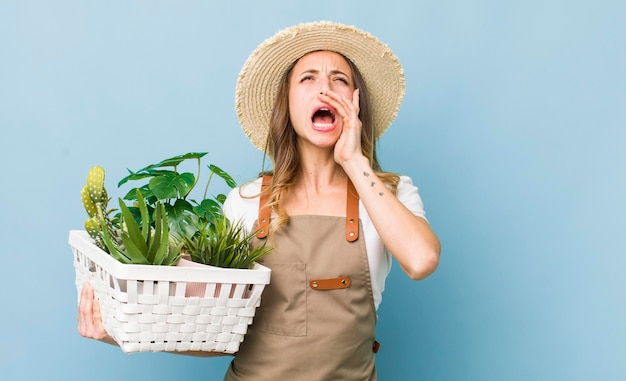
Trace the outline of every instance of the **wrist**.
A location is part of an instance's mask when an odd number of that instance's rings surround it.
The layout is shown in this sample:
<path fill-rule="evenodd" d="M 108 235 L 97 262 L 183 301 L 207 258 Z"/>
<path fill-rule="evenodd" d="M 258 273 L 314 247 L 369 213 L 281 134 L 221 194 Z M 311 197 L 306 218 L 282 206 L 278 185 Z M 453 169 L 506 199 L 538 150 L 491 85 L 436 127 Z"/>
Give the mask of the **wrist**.
<path fill-rule="evenodd" d="M 368 159 L 364 155 L 360 154 L 348 160 L 342 161 L 341 165 L 347 175 L 352 179 L 354 175 L 361 174 L 365 171 L 372 172 L 372 169 Z"/>

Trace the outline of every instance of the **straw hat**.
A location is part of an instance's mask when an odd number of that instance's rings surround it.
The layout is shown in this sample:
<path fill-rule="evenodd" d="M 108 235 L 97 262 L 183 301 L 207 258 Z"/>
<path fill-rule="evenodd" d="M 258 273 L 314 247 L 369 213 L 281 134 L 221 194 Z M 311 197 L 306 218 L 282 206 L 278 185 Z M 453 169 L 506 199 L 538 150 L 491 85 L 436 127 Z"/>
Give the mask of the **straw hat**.
<path fill-rule="evenodd" d="M 353 62 L 361 74 L 369 93 L 376 138 L 382 135 L 396 116 L 403 99 L 405 88 L 403 69 L 397 58 L 389 48 L 372 35 L 355 27 L 326 21 L 296 25 L 282 30 L 260 44 L 248 58 L 240 72 L 236 89 L 236 110 L 243 130 L 257 148 L 264 150 L 268 134 L 270 116 L 277 95 L 279 84 L 284 74 L 295 61 L 312 51 L 327 50 L 342 54 Z"/>

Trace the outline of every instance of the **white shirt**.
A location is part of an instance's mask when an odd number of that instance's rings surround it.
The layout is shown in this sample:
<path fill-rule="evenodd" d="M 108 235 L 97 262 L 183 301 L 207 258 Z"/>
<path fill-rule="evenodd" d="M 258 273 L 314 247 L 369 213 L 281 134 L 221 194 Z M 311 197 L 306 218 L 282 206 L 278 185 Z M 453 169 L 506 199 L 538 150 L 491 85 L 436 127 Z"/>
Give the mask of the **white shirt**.
<path fill-rule="evenodd" d="M 392 259 L 390 254 L 386 249 L 363 204 L 359 201 L 359 216 L 361 221 L 366 250 L 368 257 L 374 302 L 376 310 L 381 303 L 386 279 L 391 268 Z M 242 220 L 247 230 L 251 231 L 258 217 L 259 201 L 259 195 L 263 179 L 259 178 L 254 181 L 246 184 L 239 188 L 235 188 L 230 191 L 223 207 L 224 215 L 232 221 Z M 425 218 L 425 213 L 422 201 L 417 188 L 408 176 L 401 176 L 396 195 L 399 201 L 407 207 L 414 215 Z"/>

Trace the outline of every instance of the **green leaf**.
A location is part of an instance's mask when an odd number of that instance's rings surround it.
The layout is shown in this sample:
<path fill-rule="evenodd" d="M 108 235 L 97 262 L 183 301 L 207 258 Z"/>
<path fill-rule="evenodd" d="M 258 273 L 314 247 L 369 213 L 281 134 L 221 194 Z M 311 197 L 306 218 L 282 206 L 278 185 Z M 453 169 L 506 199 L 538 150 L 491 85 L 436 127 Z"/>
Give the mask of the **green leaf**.
<path fill-rule="evenodd" d="M 271 248 L 265 246 L 251 247 L 250 240 L 254 237 L 254 233 L 246 234 L 243 222 L 231 223 L 225 216 L 221 215 L 210 224 L 204 223 L 203 227 L 199 230 L 199 235 L 186 241 L 187 248 L 191 249 L 192 258 L 197 261 L 203 263 L 221 267 L 242 268 L 249 268 L 258 258 L 269 253 Z"/>
<path fill-rule="evenodd" d="M 204 218 L 209 221 L 213 221 L 216 218 L 222 215 L 222 209 L 220 204 L 216 201 L 212 199 L 206 199 L 201 202 L 199 206 L 196 207 L 196 211 Z"/>
<path fill-rule="evenodd" d="M 149 183 L 149 186 L 153 193 L 159 200 L 163 200 L 173 198 L 183 198 L 192 190 L 195 180 L 195 176 L 190 173 L 177 174 L 175 173 L 169 173 L 162 176 L 152 178 Z"/>
<path fill-rule="evenodd" d="M 128 208 L 124 203 L 122 199 L 119 199 L 119 202 L 123 220 L 126 227 L 127 233 L 130 239 L 134 245 L 140 252 L 145 257 L 148 251 L 148 249 L 146 241 L 134 217 Z M 124 241 L 124 244 L 130 256 L 130 251 L 128 247 Z M 124 237 L 124 234 L 121 236 Z"/>
<path fill-rule="evenodd" d="M 168 204 L 165 205 L 165 209 L 168 219 L 168 223 L 171 228 L 170 234 L 179 241 L 183 241 L 185 236 L 192 236 L 196 233 L 197 229 L 194 225 L 197 223 L 198 216 L 194 213 L 194 208 L 187 200 L 181 199 L 177 199 L 173 206 Z"/>
<path fill-rule="evenodd" d="M 208 153 L 206 152 L 191 152 L 182 155 L 178 155 L 170 158 L 165 159 L 158 163 L 149 165 L 135 172 L 128 170 L 129 174 L 118 182 L 118 187 L 131 180 L 140 180 L 149 177 L 161 176 L 162 173 L 167 171 L 158 170 L 159 168 L 172 167 L 177 167 L 181 163 L 186 160 L 194 159 L 198 161 Z"/>
<path fill-rule="evenodd" d="M 215 200 L 220 204 L 223 205 L 227 197 L 227 196 L 223 194 L 219 194 L 215 196 Z"/>
<path fill-rule="evenodd" d="M 152 177 L 157 177 L 167 173 L 178 173 L 170 170 L 162 170 L 148 169 L 144 168 L 139 171 L 135 172 L 128 170 L 130 174 L 122 179 L 118 183 L 118 187 L 119 187 L 129 181 L 134 181 Z"/>
<path fill-rule="evenodd" d="M 166 265 L 170 266 L 174 265 L 178 262 L 180 255 L 180 245 L 175 247 L 174 247 L 169 249 L 168 254 L 164 259 L 162 265 Z"/>
<path fill-rule="evenodd" d="M 143 241 L 147 242 L 150 231 L 151 225 L 149 211 L 144 199 L 141 194 L 141 192 L 137 189 L 137 202 L 139 206 L 138 208 L 140 212 L 141 230 Z"/>
<path fill-rule="evenodd" d="M 231 189 L 236 187 L 237 185 L 236 181 L 226 172 L 220 168 L 212 164 L 211 163 L 208 167 L 211 171 L 213 173 L 217 175 L 222 178 Z"/>
<path fill-rule="evenodd" d="M 157 260 L 159 249 L 160 251 L 160 242 L 162 233 L 163 218 L 165 217 L 164 212 L 164 208 L 163 204 L 159 203 L 155 209 L 154 214 L 155 231 L 148 242 L 149 249 L 148 254 L 148 258 L 151 263 L 156 264 L 160 264 Z"/>
<path fill-rule="evenodd" d="M 123 198 L 126 200 L 137 200 L 137 195 L 136 191 L 139 190 L 144 198 L 147 199 L 153 196 L 152 190 L 149 188 L 148 184 L 146 184 L 138 188 L 131 188 Z"/>
<path fill-rule="evenodd" d="M 196 177 L 191 173 L 186 172 L 179 175 L 180 183 L 177 188 L 179 192 L 179 197 L 184 198 L 188 195 L 195 185 L 196 183 Z"/>
<path fill-rule="evenodd" d="M 176 167 L 182 162 L 189 159 L 200 159 L 209 152 L 191 152 L 182 155 L 174 156 L 174 157 L 162 160 L 161 162 L 152 166 L 146 168 L 172 167 Z"/>
<path fill-rule="evenodd" d="M 155 256 L 154 261 L 155 264 L 163 264 L 164 260 L 169 249 L 169 234 L 167 218 L 165 212 L 164 206 L 161 204 L 159 208 L 156 209 L 155 218 L 156 231 L 155 234 L 153 244 L 159 246 Z"/>
<path fill-rule="evenodd" d="M 140 174 L 127 170 L 130 174 L 127 176 L 121 179 L 118 183 L 118 188 L 130 180 L 138 180 L 146 177 L 150 177 L 150 175 L 146 174 Z"/>
<path fill-rule="evenodd" d="M 199 160 L 208 153 L 206 152 L 192 152 L 180 155 L 165 159 L 158 163 L 149 165 L 135 172 L 128 169 L 129 175 L 118 182 L 118 187 L 130 180 L 139 180 L 148 177 L 160 176 L 164 172 L 173 172 L 171 171 L 159 171 L 158 168 L 169 167 L 176 167 L 185 160 L 194 159 Z"/>
<path fill-rule="evenodd" d="M 131 260 L 133 264 L 151 264 L 145 256 L 148 251 L 144 251 L 135 245 L 135 241 L 126 233 L 122 233 L 122 240 L 124 244 L 126 254 Z"/>

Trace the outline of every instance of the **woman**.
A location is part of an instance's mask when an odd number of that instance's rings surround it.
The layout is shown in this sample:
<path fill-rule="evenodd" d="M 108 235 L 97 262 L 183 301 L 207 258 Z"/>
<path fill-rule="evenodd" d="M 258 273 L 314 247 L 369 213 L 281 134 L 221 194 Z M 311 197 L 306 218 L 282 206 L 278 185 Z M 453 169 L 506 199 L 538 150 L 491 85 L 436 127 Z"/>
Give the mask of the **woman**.
<path fill-rule="evenodd" d="M 298 25 L 281 31 L 261 44 L 250 56 L 241 71 L 237 85 L 236 108 L 242 127 L 254 145 L 265 151 L 272 161 L 273 169 L 256 180 L 231 192 L 224 206 L 224 213 L 232 220 L 242 219 L 249 229 L 257 231 L 254 246 L 269 241 L 274 250 L 260 261 L 272 269 L 271 282 L 265 289 L 257 315 L 227 372 L 225 380 L 376 380 L 374 355 L 378 348 L 375 338 L 376 312 L 393 256 L 411 279 L 423 279 L 437 268 L 440 248 L 439 242 L 425 218 L 421 200 L 409 177 L 382 172 L 376 158 L 375 143 L 395 117 L 404 95 L 404 80 L 401 66 L 392 52 L 376 38 L 354 27 L 327 22 Z M 87 286 L 79 307 L 79 332 L 85 336 L 110 341 L 96 315 L 99 311 Z"/>
<path fill-rule="evenodd" d="M 249 229 L 258 229 L 256 245 L 268 239 L 275 250 L 261 261 L 272 270 L 272 278 L 262 297 L 261 306 L 226 376 L 226 380 L 330 380 L 371 380 L 376 378 L 374 364 L 376 309 L 380 303 L 384 280 L 389 270 L 391 253 L 411 279 L 422 279 L 434 271 L 438 263 L 439 243 L 424 217 L 421 199 L 409 178 L 382 172 L 375 156 L 375 141 L 387 128 L 395 116 L 404 94 L 404 81 L 401 66 L 391 51 L 373 36 L 350 26 L 323 22 L 298 25 L 279 32 L 259 46 L 248 59 L 241 72 L 237 87 L 236 106 L 242 127 L 251 140 L 271 158 L 273 166 L 272 177 L 265 176 L 231 193 L 223 209 L 229 218 L 246 220 Z"/>

